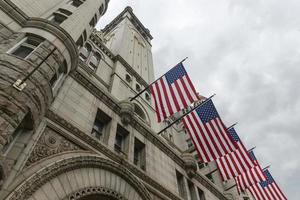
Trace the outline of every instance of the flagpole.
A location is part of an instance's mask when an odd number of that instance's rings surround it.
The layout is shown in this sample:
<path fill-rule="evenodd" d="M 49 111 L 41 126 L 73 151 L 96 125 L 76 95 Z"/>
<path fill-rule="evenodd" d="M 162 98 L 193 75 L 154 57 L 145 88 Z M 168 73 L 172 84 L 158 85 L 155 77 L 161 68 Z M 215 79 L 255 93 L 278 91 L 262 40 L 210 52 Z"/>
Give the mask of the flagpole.
<path fill-rule="evenodd" d="M 228 130 L 232 128 L 238 124 L 238 122 L 235 123 L 228 128 L 226 129 Z"/>
<path fill-rule="evenodd" d="M 134 100 L 144 92 L 147 90 L 148 90 L 149 87 L 162 77 L 172 69 L 178 65 L 182 63 L 189 58 L 187 57 L 185 58 L 181 61 L 178 63 L 164 74 L 151 83 L 145 88 L 136 95 L 129 100 L 132 101 Z"/>
<path fill-rule="evenodd" d="M 256 147 L 256 146 L 248 150 L 248 152 L 252 151 L 257 148 Z"/>
<path fill-rule="evenodd" d="M 272 166 L 270 165 L 266 167 L 262 170 L 265 171 L 267 169 L 268 169 Z"/>
<path fill-rule="evenodd" d="M 205 100 L 205 101 L 200 104 L 196 106 L 188 112 L 181 116 L 181 117 L 174 121 L 159 132 L 156 134 L 159 135 L 167 129 L 169 128 L 179 121 L 187 115 L 189 114 L 196 109 L 201 106 L 208 102 L 211 98 L 215 96 L 217 94 L 213 94 L 213 95 L 206 99 Z"/>

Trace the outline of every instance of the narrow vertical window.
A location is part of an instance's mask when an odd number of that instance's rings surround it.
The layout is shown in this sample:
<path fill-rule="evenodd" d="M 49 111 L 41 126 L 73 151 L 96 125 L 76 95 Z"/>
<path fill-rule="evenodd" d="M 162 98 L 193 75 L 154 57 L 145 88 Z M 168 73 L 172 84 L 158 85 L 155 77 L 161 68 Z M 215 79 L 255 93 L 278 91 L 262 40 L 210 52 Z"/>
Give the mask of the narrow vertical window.
<path fill-rule="evenodd" d="M 108 116 L 102 111 L 98 109 L 94 122 L 91 134 L 93 136 L 99 140 L 102 140 L 104 136 L 107 131 L 107 129 L 108 125 L 111 120 L 112 119 Z"/>
<path fill-rule="evenodd" d="M 147 169 L 146 168 L 146 160 L 145 156 L 146 158 L 145 149 L 145 144 L 141 142 L 141 141 L 136 138 L 135 137 L 134 146 L 134 164 L 139 167 L 143 170 Z"/>
<path fill-rule="evenodd" d="M 200 200 L 205 200 L 205 195 L 203 191 L 199 188 L 198 189 L 198 195 Z"/>
<path fill-rule="evenodd" d="M 186 196 L 186 192 L 184 180 L 184 176 L 180 173 L 177 171 L 176 170 L 176 174 L 177 182 L 178 190 L 180 197 L 184 198 L 185 200 Z"/>
<path fill-rule="evenodd" d="M 100 62 L 101 58 L 100 54 L 97 52 L 95 52 L 91 57 L 90 59 L 89 66 L 94 72 L 97 68 Z"/>
<path fill-rule="evenodd" d="M 126 129 L 119 125 L 118 124 L 115 140 L 114 147 L 115 151 L 119 153 L 127 155 L 126 154 L 125 152 L 127 152 L 128 146 L 127 137 L 129 133 Z"/>
<path fill-rule="evenodd" d="M 195 188 L 194 184 L 190 181 L 188 181 L 188 186 L 190 194 L 190 199 L 193 200 L 197 200 L 196 188 Z"/>

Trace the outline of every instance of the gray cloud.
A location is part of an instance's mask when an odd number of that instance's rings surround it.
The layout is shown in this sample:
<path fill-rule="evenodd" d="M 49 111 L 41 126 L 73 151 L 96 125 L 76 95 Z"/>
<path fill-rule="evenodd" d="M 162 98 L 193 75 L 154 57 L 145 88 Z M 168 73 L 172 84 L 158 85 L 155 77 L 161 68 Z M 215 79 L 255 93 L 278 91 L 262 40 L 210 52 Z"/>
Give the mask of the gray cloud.
<path fill-rule="evenodd" d="M 298 154 L 300 142 L 300 91 L 300 17 L 299 13 L 300 5 L 299 0 L 259 0 L 255 1 L 251 0 L 182 0 L 146 1 L 138 0 L 118 1 L 114 0 L 110 2 L 110 7 L 105 17 L 101 21 L 98 27 L 102 27 L 118 14 L 128 5 L 132 6 L 135 13 L 154 36 L 153 49 L 156 76 L 161 75 L 184 57 L 189 56 L 185 64 L 188 71 L 199 92 L 206 96 L 216 93 L 214 101 L 223 119 L 228 126 L 238 120 L 237 130 L 248 147 L 257 146 L 256 153 L 263 166 L 271 164 L 271 172 L 289 199 L 298 199 L 300 181 L 300 158 Z"/>

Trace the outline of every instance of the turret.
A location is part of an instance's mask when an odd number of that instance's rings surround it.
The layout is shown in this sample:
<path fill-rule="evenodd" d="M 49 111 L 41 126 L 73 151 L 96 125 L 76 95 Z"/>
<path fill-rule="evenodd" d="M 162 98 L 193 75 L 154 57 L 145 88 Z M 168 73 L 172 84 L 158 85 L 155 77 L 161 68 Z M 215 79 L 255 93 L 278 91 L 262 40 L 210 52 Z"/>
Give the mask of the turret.
<path fill-rule="evenodd" d="M 68 74 L 77 67 L 78 61 L 78 50 L 88 38 L 97 22 L 107 9 L 108 4 L 108 0 L 57 0 L 53 1 L 43 0 L 34 1 L 30 0 L 6 0 L 0 2 L 1 14 L 0 23 L 2 32 L 7 33 L 0 37 L 0 66 L 1 70 L 0 81 L 0 151 L 5 152 L 15 135 L 24 129 L 35 129 L 54 99 Z"/>

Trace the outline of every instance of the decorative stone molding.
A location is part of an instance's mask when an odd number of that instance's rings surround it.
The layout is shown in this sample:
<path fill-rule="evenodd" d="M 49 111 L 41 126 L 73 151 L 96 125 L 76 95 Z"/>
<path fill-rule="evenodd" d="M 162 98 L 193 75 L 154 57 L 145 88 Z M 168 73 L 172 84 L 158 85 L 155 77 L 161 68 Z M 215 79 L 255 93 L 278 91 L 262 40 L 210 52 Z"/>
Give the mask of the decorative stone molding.
<path fill-rule="evenodd" d="M 78 169 L 85 168 L 97 168 L 104 169 L 113 173 L 119 176 L 125 180 L 129 184 L 133 187 L 143 200 L 151 200 L 150 194 L 142 183 L 131 173 L 123 166 L 121 164 L 115 163 L 107 159 L 97 156 L 93 156 L 89 154 L 85 156 L 78 156 L 77 157 L 75 153 L 72 157 L 62 159 L 51 164 L 35 173 L 30 177 L 18 186 L 13 191 L 6 199 L 9 200 L 24 200 L 30 198 L 40 187 L 48 182 L 53 178 L 58 176 L 64 173 Z"/>
<path fill-rule="evenodd" d="M 25 165 L 27 167 L 28 167 L 39 161 L 43 159 L 47 159 L 47 157 L 64 152 L 71 151 L 82 150 L 82 148 L 60 135 L 56 132 L 50 128 L 47 127 L 44 131 L 33 150 L 32 151 Z"/>
<path fill-rule="evenodd" d="M 91 187 L 93 188 L 88 187 L 90 188 L 85 188 L 81 190 L 76 192 L 73 194 L 69 195 L 69 197 L 64 199 L 65 200 L 78 200 L 82 198 L 83 197 L 91 195 L 102 195 L 106 197 L 110 197 L 114 199 L 115 200 L 127 200 L 127 199 L 117 192 L 112 190 L 108 188 L 100 187 Z"/>
<path fill-rule="evenodd" d="M 186 172 L 189 177 L 192 178 L 196 175 L 197 168 L 197 164 L 195 159 L 193 155 L 189 153 L 183 153 L 182 155 L 182 159 L 183 159 L 185 163 L 184 162 Z"/>
<path fill-rule="evenodd" d="M 119 103 L 120 108 L 121 106 L 120 114 L 121 120 L 124 125 L 128 125 L 131 121 L 133 117 L 134 113 L 134 104 L 129 100 L 124 100 Z"/>

